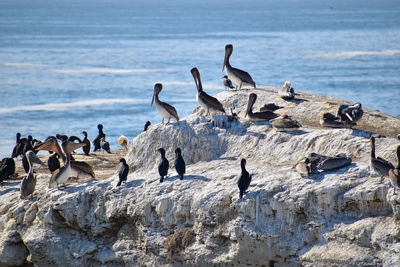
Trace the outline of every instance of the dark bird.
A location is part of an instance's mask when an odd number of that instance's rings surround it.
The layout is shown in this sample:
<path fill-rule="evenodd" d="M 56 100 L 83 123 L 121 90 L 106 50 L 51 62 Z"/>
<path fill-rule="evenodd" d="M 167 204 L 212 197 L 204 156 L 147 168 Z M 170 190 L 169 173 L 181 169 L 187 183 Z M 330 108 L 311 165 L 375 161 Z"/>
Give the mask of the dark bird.
<path fill-rule="evenodd" d="M 271 111 L 266 111 L 253 113 L 252 109 L 257 98 L 257 96 L 255 93 L 251 93 L 249 96 L 248 107 L 247 105 L 246 116 L 252 121 L 261 121 L 270 120 L 278 117 L 278 115 Z"/>
<path fill-rule="evenodd" d="M 101 138 L 100 141 L 100 145 L 102 149 L 108 153 L 111 153 L 110 148 L 110 147 L 109 143 L 105 140 L 105 136 Z"/>
<path fill-rule="evenodd" d="M 77 141 L 78 143 L 82 143 L 82 141 L 79 137 L 75 136 L 69 136 L 69 137 L 66 135 L 57 134 L 56 137 L 58 139 L 62 141 L 62 142 L 66 141 L 75 142 Z"/>
<path fill-rule="evenodd" d="M 246 163 L 246 161 L 247 160 L 243 159 L 241 161 L 241 174 L 238 181 L 238 187 L 240 191 L 239 196 L 241 200 L 243 196 L 243 195 L 249 187 L 252 177 L 247 171 L 245 167 Z"/>
<path fill-rule="evenodd" d="M 0 183 L 5 179 L 9 178 L 10 176 L 14 175 L 15 171 L 15 162 L 13 158 L 5 157 L 7 158 L 3 158 L 0 162 Z"/>
<path fill-rule="evenodd" d="M 356 124 L 354 123 L 349 123 L 346 121 L 339 120 L 341 119 L 330 113 L 323 113 L 320 119 L 320 125 L 324 127 L 337 128 L 348 128 Z"/>
<path fill-rule="evenodd" d="M 152 124 L 151 123 L 150 121 L 147 121 L 144 127 L 144 131 L 147 131 L 148 127 Z"/>
<path fill-rule="evenodd" d="M 392 186 L 393 184 L 394 190 L 394 194 L 396 194 L 396 188 L 399 188 L 400 186 L 400 145 L 398 146 L 397 147 L 396 153 L 397 155 L 397 164 L 396 168 L 389 170 L 389 176 Z"/>
<path fill-rule="evenodd" d="M 178 122 L 179 121 L 179 117 L 177 112 L 175 108 L 169 104 L 165 102 L 160 101 L 159 98 L 159 93 L 161 92 L 162 88 L 163 87 L 161 83 L 156 83 L 154 86 L 154 91 L 151 106 L 155 103 L 156 108 L 159 113 L 162 117 L 162 123 L 164 123 L 164 119 L 168 120 L 167 124 L 169 124 L 170 120 L 173 119 L 177 121 Z"/>
<path fill-rule="evenodd" d="M 225 46 L 225 53 L 224 62 L 222 70 L 222 72 L 224 71 L 226 66 L 226 73 L 229 79 L 235 83 L 236 85 L 236 89 L 240 90 L 243 84 L 249 84 L 253 86 L 253 88 L 257 87 L 251 76 L 246 72 L 242 70 L 235 68 L 232 67 L 229 60 L 231 55 L 233 51 L 233 47 L 232 44 L 229 44 Z"/>
<path fill-rule="evenodd" d="M 294 89 L 291 87 L 291 83 L 288 81 L 287 80 L 284 84 L 284 86 L 278 90 L 278 94 L 282 99 L 286 100 L 290 100 L 294 98 L 295 96 Z"/>
<path fill-rule="evenodd" d="M 282 108 L 281 106 L 277 106 L 277 105 L 273 103 L 268 103 L 270 104 L 265 104 L 264 106 L 260 108 L 260 112 L 267 111 L 272 111 L 272 112 Z"/>
<path fill-rule="evenodd" d="M 336 116 L 340 118 L 343 121 L 350 123 L 354 123 L 354 124 L 363 116 L 363 112 L 361 103 L 356 103 L 352 105 L 341 105 L 338 109 L 337 114 Z"/>
<path fill-rule="evenodd" d="M 37 157 L 33 151 L 29 150 L 30 151 L 27 151 L 25 156 L 26 156 L 28 162 L 29 168 L 28 175 L 21 181 L 20 192 L 20 197 L 21 199 L 25 199 L 30 195 L 34 196 L 33 195 L 36 183 L 36 177 L 33 172 L 33 163 L 37 163 L 43 165 L 45 164 Z"/>
<path fill-rule="evenodd" d="M 230 80 L 229 79 L 227 75 L 225 75 L 221 78 L 223 83 L 223 84 L 225 87 L 225 88 L 229 90 L 230 89 L 236 88 L 232 85 L 232 81 Z"/>
<path fill-rule="evenodd" d="M 341 168 L 347 166 L 351 164 L 352 160 L 351 158 L 344 156 L 338 155 L 334 157 L 328 156 L 324 157 L 320 159 L 316 167 L 319 171 L 327 171 Z"/>
<path fill-rule="evenodd" d="M 99 123 L 97 127 L 99 132 L 96 138 L 93 140 L 94 150 L 93 150 L 94 152 L 101 149 L 100 140 L 101 138 L 105 137 L 105 135 L 103 131 L 103 125 Z"/>
<path fill-rule="evenodd" d="M 165 150 L 163 148 L 159 148 L 158 151 L 160 152 L 161 156 L 161 161 L 158 167 L 158 169 L 160 177 L 160 182 L 163 182 L 165 175 L 166 177 L 168 172 L 169 166 L 169 161 L 166 159 L 165 154 Z"/>
<path fill-rule="evenodd" d="M 49 157 L 48 160 L 48 168 L 50 172 L 51 173 L 52 173 L 60 168 L 60 162 L 58 158 L 61 157 L 56 153 L 55 153 Z"/>
<path fill-rule="evenodd" d="M 127 152 L 128 150 L 129 141 L 127 137 L 123 135 L 122 135 L 118 138 L 118 142 L 120 146 L 121 145 Z"/>
<path fill-rule="evenodd" d="M 16 143 L 13 149 L 12 154 L 12 158 L 14 158 L 18 157 L 18 156 L 23 154 L 23 149 L 24 147 L 20 140 L 21 138 L 21 133 L 18 132 L 16 135 Z"/>
<path fill-rule="evenodd" d="M 277 131 L 294 131 L 303 126 L 297 121 L 293 119 L 289 118 L 289 116 L 288 115 L 284 115 L 282 118 L 278 118 L 274 119 L 271 123 L 272 127 Z"/>
<path fill-rule="evenodd" d="M 176 156 L 175 163 L 175 168 L 178 174 L 180 179 L 183 180 L 186 167 L 185 164 L 185 162 L 183 158 L 181 153 L 181 149 L 178 147 L 175 151 Z"/>
<path fill-rule="evenodd" d="M 126 182 L 127 181 L 127 177 L 129 172 L 129 166 L 127 164 L 125 159 L 123 158 L 121 158 L 120 161 L 121 165 L 118 172 L 119 177 L 119 181 L 117 185 L 118 186 L 120 186 L 122 182 Z"/>
<path fill-rule="evenodd" d="M 89 139 L 88 140 L 88 135 L 86 131 L 83 131 L 82 134 L 84 134 L 84 139 L 81 141 L 86 145 L 82 147 L 82 151 L 83 150 L 85 155 L 89 155 L 91 146 L 91 143 Z"/>
<path fill-rule="evenodd" d="M 389 177 L 389 171 L 390 169 L 394 169 L 394 166 L 389 162 L 380 157 L 376 158 L 375 155 L 375 137 L 371 136 L 370 141 L 371 145 L 370 158 L 370 165 L 373 171 L 381 177 L 381 184 L 383 181 L 384 177 Z"/>
<path fill-rule="evenodd" d="M 196 84 L 197 90 L 198 91 L 196 99 L 199 105 L 206 111 L 206 115 L 210 115 L 210 111 L 215 112 L 220 112 L 225 113 L 225 111 L 222 104 L 215 98 L 209 95 L 203 91 L 202 85 L 200 77 L 200 74 L 197 68 L 192 68 L 191 71 L 193 77 Z"/>

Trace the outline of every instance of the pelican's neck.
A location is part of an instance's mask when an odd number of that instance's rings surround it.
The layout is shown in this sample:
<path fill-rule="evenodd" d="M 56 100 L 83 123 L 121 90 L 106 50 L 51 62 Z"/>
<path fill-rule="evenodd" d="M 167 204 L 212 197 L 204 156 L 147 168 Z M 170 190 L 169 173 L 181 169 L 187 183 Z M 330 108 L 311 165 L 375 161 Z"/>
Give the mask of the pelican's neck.
<path fill-rule="evenodd" d="M 248 115 L 253 115 L 253 113 L 252 109 L 254 105 L 255 101 L 256 100 L 251 100 L 253 99 L 249 100 L 248 107 Z"/>
<path fill-rule="evenodd" d="M 371 139 L 371 146 L 370 157 L 371 161 L 373 159 L 375 159 L 375 140 Z"/>
<path fill-rule="evenodd" d="M 28 177 L 32 177 L 33 175 L 33 168 L 32 163 L 29 157 L 27 157 L 27 159 L 29 167 L 29 172 L 27 173 L 29 173 Z"/>
<path fill-rule="evenodd" d="M 59 141 L 55 141 L 55 144 L 58 152 L 57 153 L 61 158 L 64 164 L 65 164 L 66 160 L 66 158 L 62 151 L 62 150 L 58 142 Z"/>

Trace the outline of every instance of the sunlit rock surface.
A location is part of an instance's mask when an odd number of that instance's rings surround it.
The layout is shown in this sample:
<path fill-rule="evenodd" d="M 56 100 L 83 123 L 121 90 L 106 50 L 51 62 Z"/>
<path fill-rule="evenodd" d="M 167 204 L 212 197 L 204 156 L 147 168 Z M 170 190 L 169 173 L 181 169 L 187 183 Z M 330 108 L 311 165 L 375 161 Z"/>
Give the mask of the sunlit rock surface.
<path fill-rule="evenodd" d="M 400 264 L 400 228 L 397 219 L 400 215 L 400 203 L 387 178 L 383 183 L 368 169 L 370 131 L 388 136 L 377 140 L 377 155 L 396 163 L 395 150 L 400 141 L 394 138 L 400 132 L 399 119 L 377 112 L 367 110 L 355 129 L 332 129 L 319 127 L 320 112 L 335 112 L 338 106 L 347 101 L 297 92 L 297 100 L 286 102 L 277 97 L 277 88 L 266 87 L 262 89 L 224 92 L 217 95 L 227 111 L 230 107 L 239 117 L 238 121 L 222 115 L 206 117 L 201 109 L 197 108 L 192 115 L 170 125 L 152 124 L 147 131 L 134 138 L 125 157 L 131 169 L 127 183 L 117 188 L 117 167 L 114 175 L 108 179 L 70 184 L 60 189 L 47 189 L 49 174 L 39 174 L 34 197 L 28 201 L 19 199 L 19 182 L 4 182 L 0 189 L 0 266 L 20 265 L 25 262 L 38 266 L 159 266 L 165 264 L 173 266 L 317 266 L 394 266 Z M 244 117 L 248 96 L 252 91 L 258 94 L 255 110 L 267 103 L 273 102 L 285 108 L 277 111 L 280 115 L 287 114 L 298 120 L 304 127 L 299 131 L 291 133 L 277 132 L 267 123 L 250 123 Z M 353 159 L 353 163 L 342 169 L 320 173 L 308 178 L 302 178 L 292 167 L 297 161 L 313 152 L 330 156 L 345 154 Z M 175 252 L 169 258 L 164 242 L 172 233 L 184 227 L 192 229 L 196 240 L 185 248 Z M 240 200 L 237 185 L 241 158 L 246 158 L 248 171 L 252 174 L 252 181 L 247 194 Z M 164 148 L 170 164 L 169 177 L 160 184 L 157 167 L 160 157 L 158 150 Z M 184 181 L 179 180 L 173 165 L 177 146 L 181 148 L 187 166 Z"/>

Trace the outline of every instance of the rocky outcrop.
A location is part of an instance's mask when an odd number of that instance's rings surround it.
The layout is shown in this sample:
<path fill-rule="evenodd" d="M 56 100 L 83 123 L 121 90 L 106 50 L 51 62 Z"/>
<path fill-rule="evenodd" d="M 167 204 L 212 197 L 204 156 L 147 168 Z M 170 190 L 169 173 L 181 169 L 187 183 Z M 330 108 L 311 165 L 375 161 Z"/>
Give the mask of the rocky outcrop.
<path fill-rule="evenodd" d="M 317 115 L 324 111 L 333 112 L 337 104 L 345 102 L 336 99 L 299 93 L 299 100 L 287 103 L 277 98 L 276 87 L 256 90 L 258 97 L 255 109 L 270 101 L 286 107 L 278 113 L 291 115 L 305 127 L 294 133 L 276 132 L 269 123 L 250 123 L 243 117 L 250 91 L 224 92 L 217 95 L 227 110 L 231 107 L 239 116 L 238 121 L 221 115 L 205 118 L 201 109 L 177 123 L 152 125 L 133 140 L 126 158 L 132 171 L 125 186 L 115 187 L 118 180 L 116 174 L 104 180 L 69 184 L 63 189 L 47 189 L 48 175 L 39 175 L 34 197 L 30 200 L 19 200 L 18 183 L 7 183 L 1 187 L 0 204 L 0 266 L 11 266 L 29 262 L 37 266 L 125 266 L 129 265 L 150 266 L 170 265 L 175 266 L 333 266 L 391 266 L 400 264 L 399 202 L 387 179 L 383 184 L 368 168 L 370 133 L 364 129 L 376 129 L 381 135 L 394 136 L 400 132 L 399 120 L 386 115 L 367 110 L 364 116 L 375 120 L 362 119 L 356 129 L 335 129 L 319 128 Z M 320 173 L 308 178 L 302 178 L 292 167 L 298 160 L 313 152 L 330 156 L 345 154 L 353 159 L 353 163 L 342 169 Z M 399 142 L 396 138 L 377 138 L 377 155 L 395 163 L 395 149 Z M 252 175 L 252 181 L 247 194 L 240 200 L 236 183 L 239 175 L 241 158 L 247 158 L 246 168 Z M 169 177 L 160 184 L 156 167 L 159 161 L 158 147 L 163 147 L 170 162 Z M 181 148 L 187 167 L 185 178 L 180 181 L 173 167 L 174 152 L 177 147 Z M 186 239 L 181 229 L 190 233 Z"/>

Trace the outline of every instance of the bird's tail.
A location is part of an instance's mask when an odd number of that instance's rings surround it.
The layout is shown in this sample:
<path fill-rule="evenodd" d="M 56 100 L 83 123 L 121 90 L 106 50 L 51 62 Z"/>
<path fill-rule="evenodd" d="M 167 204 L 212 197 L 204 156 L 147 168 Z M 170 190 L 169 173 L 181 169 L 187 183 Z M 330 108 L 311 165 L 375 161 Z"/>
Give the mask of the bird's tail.
<path fill-rule="evenodd" d="M 117 184 L 117 186 L 120 186 L 122 182 L 122 180 L 120 180 Z"/>
<path fill-rule="evenodd" d="M 180 180 L 183 180 L 184 176 L 183 174 L 181 175 L 180 176 Z"/>
<path fill-rule="evenodd" d="M 242 199 L 243 195 L 243 192 L 241 190 L 239 194 L 240 199 Z"/>

